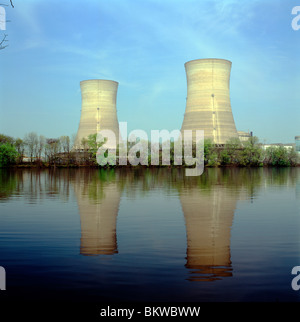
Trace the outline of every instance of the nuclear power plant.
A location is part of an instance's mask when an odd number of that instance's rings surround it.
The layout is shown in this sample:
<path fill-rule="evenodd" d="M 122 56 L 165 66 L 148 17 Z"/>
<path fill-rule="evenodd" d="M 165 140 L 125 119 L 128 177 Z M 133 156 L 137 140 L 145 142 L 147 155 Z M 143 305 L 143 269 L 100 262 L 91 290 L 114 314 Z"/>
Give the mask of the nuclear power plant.
<path fill-rule="evenodd" d="M 115 134 L 117 140 L 119 136 L 119 126 L 117 114 L 116 103 L 118 84 L 118 82 L 110 80 L 94 79 L 90 80 L 85 80 L 80 82 L 82 101 L 82 105 L 80 121 L 77 134 L 74 145 L 77 150 L 83 148 L 82 143 L 83 138 L 87 139 L 90 134 L 95 134 L 104 129 L 112 130 Z"/>
<path fill-rule="evenodd" d="M 185 130 L 204 130 L 204 138 L 211 139 L 214 144 L 225 144 L 228 139 L 233 138 L 238 138 L 238 135 L 232 112 L 230 100 L 230 75 L 232 62 L 221 59 L 197 59 L 185 63 L 185 67 L 187 80 L 187 94 L 186 107 L 181 132 Z"/>
<path fill-rule="evenodd" d="M 232 63 L 229 60 L 213 58 L 215 59 L 198 59 L 189 61 L 185 63 L 185 68 L 187 80 L 187 90 L 186 107 L 181 130 L 183 136 L 185 130 L 204 130 L 204 139 L 211 139 L 212 143 L 219 145 L 224 145 L 231 138 L 240 138 L 241 141 L 249 140 L 250 134 L 245 132 L 238 132 L 235 124 L 231 107 L 230 96 L 230 75 Z M 74 149 L 78 151 L 84 149 L 82 142 L 83 138 L 87 139 L 90 134 L 94 134 L 104 129 L 112 130 L 115 133 L 118 144 L 119 132 L 119 127 L 116 104 L 118 86 L 118 82 L 110 80 L 96 79 L 80 81 L 82 101 L 82 105 L 80 121 L 77 134 L 74 145 Z"/>

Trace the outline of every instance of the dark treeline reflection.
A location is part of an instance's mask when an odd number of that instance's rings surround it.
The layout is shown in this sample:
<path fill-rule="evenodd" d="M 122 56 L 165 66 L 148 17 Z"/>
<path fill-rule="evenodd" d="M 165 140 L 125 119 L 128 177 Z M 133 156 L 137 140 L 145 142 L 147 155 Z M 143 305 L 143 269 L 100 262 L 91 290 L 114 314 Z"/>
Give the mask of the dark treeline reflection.
<path fill-rule="evenodd" d="M 5 202 L 11 198 L 21 197 L 32 203 L 38 203 L 46 199 L 58 199 L 68 202 L 72 202 L 75 194 L 80 216 L 81 232 L 81 239 L 80 254 L 85 255 L 112 255 L 118 252 L 116 224 L 121 198 L 125 196 L 131 199 L 147 197 L 150 191 L 157 188 L 163 194 L 171 194 L 179 197 L 186 226 L 187 247 L 185 267 L 189 270 L 189 281 L 211 281 L 232 275 L 232 268 L 230 250 L 231 227 L 233 222 L 237 201 L 242 200 L 255 200 L 257 191 L 269 185 L 295 187 L 296 196 L 300 199 L 300 169 L 296 168 L 206 168 L 204 173 L 198 177 L 186 177 L 184 169 L 154 168 L 124 168 L 112 169 L 48 169 L 44 170 L 0 169 L 0 202 Z"/>
<path fill-rule="evenodd" d="M 167 192 L 173 190 L 180 191 L 189 187 L 204 189 L 209 189 L 217 185 L 221 185 L 228 188 L 240 190 L 242 188 L 250 195 L 254 195 L 256 189 L 260 189 L 261 186 L 274 185 L 287 185 L 295 187 L 299 190 L 300 168 L 206 168 L 203 174 L 197 177 L 186 177 L 184 169 L 155 168 L 151 169 L 147 168 L 124 168 L 113 169 L 10 169 L 0 169 L 0 202 L 8 199 L 12 196 L 16 196 L 21 195 L 34 203 L 44 198 L 48 199 L 49 197 L 58 198 L 69 200 L 70 194 L 71 182 L 73 187 L 76 180 L 80 177 L 81 183 L 87 186 L 81 192 L 88 195 L 90 200 L 99 201 L 103 199 L 104 195 L 103 189 L 105 184 L 114 182 L 119 189 L 131 197 L 145 195 L 154 188 L 162 188 Z"/>

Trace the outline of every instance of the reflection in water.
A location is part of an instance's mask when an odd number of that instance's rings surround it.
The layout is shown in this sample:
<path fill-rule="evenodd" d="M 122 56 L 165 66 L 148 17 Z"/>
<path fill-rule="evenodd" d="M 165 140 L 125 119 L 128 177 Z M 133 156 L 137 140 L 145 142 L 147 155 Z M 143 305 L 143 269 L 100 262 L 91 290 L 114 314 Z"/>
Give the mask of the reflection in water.
<path fill-rule="evenodd" d="M 112 178 L 106 178 L 101 171 L 97 172 L 77 171 L 73 182 L 80 215 L 81 229 L 81 239 L 80 254 L 85 255 L 97 255 L 101 254 L 110 255 L 117 253 L 117 248 L 116 225 L 121 193 L 119 182 Z"/>
<path fill-rule="evenodd" d="M 187 256 L 186 267 L 191 270 L 191 276 L 188 280 L 197 281 L 211 281 L 232 275 L 230 255 L 230 232 L 237 200 L 237 195 L 231 195 L 228 190 L 220 186 L 215 186 L 212 191 L 202 190 L 196 188 L 192 188 L 180 195 L 180 197 L 186 225 L 187 241 Z"/>
<path fill-rule="evenodd" d="M 300 175 L 298 178 L 297 176 L 296 187 L 295 191 L 296 195 L 296 199 L 300 199 Z"/>
<path fill-rule="evenodd" d="M 132 200 L 143 196 L 147 197 L 148 193 L 154 189 L 158 190 L 167 195 L 174 194 L 179 196 L 186 225 L 187 247 L 186 268 L 190 271 L 189 281 L 211 281 L 232 275 L 232 270 L 230 250 L 230 237 L 232 224 L 237 201 L 243 199 L 254 201 L 261 188 L 268 186 L 278 186 L 287 185 L 295 187 L 296 196 L 300 199 L 299 169 L 295 168 L 280 169 L 276 168 L 266 169 L 261 168 L 255 169 L 208 169 L 199 177 L 186 177 L 184 169 L 148 169 L 136 168 L 130 169 L 120 168 L 118 169 L 62 169 L 53 171 L 28 169 L 20 170 L 0 169 L 0 202 L 5 202 L 12 197 L 17 198 L 21 195 L 28 202 L 33 204 L 45 200 L 61 200 L 69 202 L 72 189 L 75 193 L 80 214 L 81 234 L 81 240 L 80 253 L 85 255 L 114 254 L 118 252 L 116 230 L 117 219 L 122 191 Z"/>

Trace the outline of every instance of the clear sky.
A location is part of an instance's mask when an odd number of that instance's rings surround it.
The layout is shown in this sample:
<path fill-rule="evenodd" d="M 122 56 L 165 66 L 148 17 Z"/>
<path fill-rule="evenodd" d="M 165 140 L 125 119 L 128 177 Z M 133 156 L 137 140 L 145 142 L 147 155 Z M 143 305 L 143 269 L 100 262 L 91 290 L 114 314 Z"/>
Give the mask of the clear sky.
<path fill-rule="evenodd" d="M 117 104 L 119 122 L 128 122 L 128 130 L 142 129 L 149 133 L 150 129 L 180 129 L 185 109 L 187 87 L 184 63 L 192 59 L 211 58 L 220 58 L 232 61 L 230 88 L 232 109 L 236 125 L 238 130 L 251 131 L 264 143 L 287 143 L 294 142 L 294 135 L 300 135 L 300 30 L 292 30 L 292 8 L 300 2 L 287 0 L 231 0 L 225 1 L 203 0 L 80 0 L 14 0 L 14 8 L 6 7 L 7 22 L 8 47 L 0 51 L 0 133 L 22 138 L 27 133 L 32 131 L 50 138 L 77 133 L 81 106 L 80 81 L 95 78 L 119 81 Z M 0 1 L 9 4 L 8 0 Z M 0 31 L 1 37 L 5 31 Z"/>

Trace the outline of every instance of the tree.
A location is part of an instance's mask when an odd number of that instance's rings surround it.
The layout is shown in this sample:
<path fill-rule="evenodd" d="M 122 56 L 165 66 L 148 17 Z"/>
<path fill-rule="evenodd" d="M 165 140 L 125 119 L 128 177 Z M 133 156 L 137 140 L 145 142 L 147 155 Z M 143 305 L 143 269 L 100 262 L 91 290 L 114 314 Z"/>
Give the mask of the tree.
<path fill-rule="evenodd" d="M 82 138 L 81 143 L 81 147 L 83 150 L 83 158 L 85 163 L 89 163 L 90 155 L 89 150 L 88 139 L 86 138 Z"/>
<path fill-rule="evenodd" d="M 9 45 L 3 45 L 7 42 L 9 41 L 6 39 L 8 35 L 6 34 L 4 34 L 2 40 L 0 42 L 0 50 L 1 50 L 7 47 Z M 12 0 L 10 0 L 11 7 L 14 8 L 14 6 Z M 5 3 L 4 5 L 7 6 Z M 4 4 L 0 4 L 2 5 Z M 4 18 L 5 20 L 5 17 Z"/>
<path fill-rule="evenodd" d="M 205 139 L 204 142 L 204 161 L 206 165 L 212 167 L 217 166 L 220 164 L 217 151 L 216 152 L 216 148 L 212 141 L 209 139 Z"/>
<path fill-rule="evenodd" d="M 12 145 L 14 143 L 14 139 L 12 137 L 2 134 L 0 134 L 0 144 L 8 143 Z"/>
<path fill-rule="evenodd" d="M 39 141 L 38 136 L 35 132 L 30 132 L 24 136 L 24 140 L 26 147 L 27 152 L 31 162 L 33 162 L 33 159 L 37 157 L 38 153 L 38 145 Z"/>
<path fill-rule="evenodd" d="M 97 139 L 97 134 L 90 134 L 88 137 L 87 142 L 88 148 L 90 152 L 91 152 L 93 156 L 95 156 L 98 149 L 98 147 L 102 144 L 98 144 Z"/>
<path fill-rule="evenodd" d="M 14 146 L 8 143 L 3 143 L 5 144 L 0 144 L 0 167 L 10 165 L 15 163 L 17 158 L 18 154 Z"/>
<path fill-rule="evenodd" d="M 45 151 L 46 157 L 47 157 L 50 164 L 53 163 L 55 166 L 57 159 L 57 153 L 59 153 L 60 149 L 60 140 L 58 139 L 47 139 L 46 142 Z"/>
<path fill-rule="evenodd" d="M 4 34 L 4 35 L 1 41 L 0 42 L 0 50 L 1 50 L 7 47 L 9 45 L 5 45 L 4 46 L 5 42 L 9 41 L 5 38 L 7 38 L 7 34 Z"/>
<path fill-rule="evenodd" d="M 23 140 L 19 138 L 17 138 L 14 145 L 18 153 L 17 162 L 18 163 L 22 163 L 24 155 L 25 149 L 25 144 Z"/>
<path fill-rule="evenodd" d="M 64 154 L 64 159 L 66 159 L 65 157 L 67 156 L 67 163 L 71 162 L 70 161 L 70 140 L 69 136 L 62 136 L 59 138 L 62 151 Z"/>
<path fill-rule="evenodd" d="M 288 154 L 288 158 L 291 166 L 294 166 L 298 164 L 299 162 L 299 155 L 296 151 L 295 149 L 289 149 Z"/>
<path fill-rule="evenodd" d="M 36 153 L 37 151 L 37 157 L 39 161 L 40 162 L 42 158 L 42 153 L 45 148 L 46 142 L 46 138 L 42 135 L 40 135 L 38 139 Z"/>
<path fill-rule="evenodd" d="M 76 142 L 77 134 L 73 133 L 71 136 L 70 143 L 70 149 L 72 150 L 76 150 L 80 148 L 76 145 L 78 145 L 77 142 L 78 144 L 77 140 Z"/>
<path fill-rule="evenodd" d="M 240 140 L 237 138 L 230 138 L 226 143 L 224 148 L 220 153 L 220 162 L 223 164 L 238 164 L 239 160 L 239 152 L 242 146 Z"/>
<path fill-rule="evenodd" d="M 68 154 L 70 153 L 70 140 L 69 136 L 61 136 L 59 139 L 60 141 L 62 152 Z"/>
<path fill-rule="evenodd" d="M 296 153 L 294 149 L 290 149 L 288 150 L 282 146 L 274 146 L 276 147 L 271 147 L 267 148 L 266 153 L 266 160 L 268 164 L 275 166 L 286 166 L 295 165 L 297 161 L 297 157 Z"/>
<path fill-rule="evenodd" d="M 245 142 L 242 150 L 241 151 L 239 161 L 240 165 L 245 166 L 259 166 L 263 165 L 264 154 L 262 149 L 259 144 L 259 141 L 257 137 L 250 137 L 248 141 Z"/>

